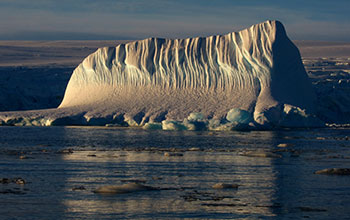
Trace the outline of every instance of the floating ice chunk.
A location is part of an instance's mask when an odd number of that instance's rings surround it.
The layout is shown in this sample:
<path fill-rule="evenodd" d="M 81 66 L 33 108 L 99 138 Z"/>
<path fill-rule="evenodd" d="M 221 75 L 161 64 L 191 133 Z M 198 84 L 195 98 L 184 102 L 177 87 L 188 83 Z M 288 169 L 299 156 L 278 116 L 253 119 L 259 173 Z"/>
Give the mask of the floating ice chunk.
<path fill-rule="evenodd" d="M 187 130 L 186 126 L 185 126 L 180 122 L 168 120 L 164 120 L 163 122 L 162 120 L 162 129 L 165 130 Z"/>
<path fill-rule="evenodd" d="M 237 184 L 230 184 L 222 183 L 218 183 L 216 184 L 215 184 L 211 187 L 214 189 L 236 189 L 240 186 Z"/>
<path fill-rule="evenodd" d="M 150 130 L 161 130 L 162 128 L 162 123 L 158 123 L 154 122 L 153 123 L 150 122 L 146 123 L 143 127 L 143 129 Z"/>
<path fill-rule="evenodd" d="M 127 183 L 129 184 L 119 185 L 115 185 L 103 186 L 93 191 L 94 193 L 110 195 L 117 194 L 122 194 L 136 192 L 152 190 L 155 190 L 156 188 L 148 186 L 143 185 L 138 183 Z"/>
<path fill-rule="evenodd" d="M 210 130 L 219 131 L 231 131 L 232 129 L 232 123 L 228 123 L 224 124 L 219 124 L 218 126 L 214 127 L 210 127 Z"/>
<path fill-rule="evenodd" d="M 127 127 L 127 123 L 125 126 L 123 125 L 111 123 L 104 125 L 107 127 Z"/>
<path fill-rule="evenodd" d="M 244 120 L 237 120 L 245 123 L 242 123 L 235 121 L 231 118 L 229 117 L 233 122 L 226 120 L 213 119 L 209 120 L 209 122 L 208 126 L 209 130 L 222 131 L 229 131 L 236 130 L 241 131 L 252 130 L 256 129 L 251 117 L 250 115 L 250 119 Z M 236 117 L 236 119 L 241 119 L 238 117 Z M 242 113 L 245 114 L 247 113 Z"/>
<path fill-rule="evenodd" d="M 207 126 L 208 122 L 204 120 L 204 115 L 201 113 L 193 112 L 195 113 L 190 113 L 190 115 L 186 118 L 188 119 L 184 119 L 183 124 L 187 129 L 188 130 L 197 130 L 195 131 L 203 130 L 207 130 Z"/>
<path fill-rule="evenodd" d="M 291 147 L 295 145 L 288 143 L 287 143 L 281 143 L 276 146 L 280 148 Z"/>
<path fill-rule="evenodd" d="M 246 131 L 253 130 L 255 128 L 252 123 L 250 124 L 246 124 L 234 122 L 229 122 L 231 123 L 227 123 L 221 124 L 218 126 L 214 128 L 211 128 L 211 130 L 220 131 L 234 131 L 232 130 L 241 131 Z"/>
<path fill-rule="evenodd" d="M 186 130 L 194 131 L 197 130 L 195 123 L 197 122 L 192 122 L 187 120 L 186 118 L 183 122 L 183 124 L 186 128 Z"/>
<path fill-rule="evenodd" d="M 305 110 L 298 107 L 287 104 L 282 105 L 278 105 L 268 109 L 263 112 L 256 113 L 254 114 L 255 122 L 260 125 L 265 129 L 276 127 L 295 127 L 293 128 L 300 127 L 324 127 L 324 122 L 323 122 L 315 116 L 307 113 Z"/>
<path fill-rule="evenodd" d="M 232 108 L 227 114 L 226 119 L 231 122 L 234 122 L 242 124 L 250 124 L 248 123 L 253 122 L 253 119 L 251 113 L 245 110 L 243 110 L 236 108 Z"/>
<path fill-rule="evenodd" d="M 283 111 L 285 115 L 292 115 L 292 114 L 301 116 L 302 117 L 306 117 L 308 116 L 305 111 L 306 110 L 301 109 L 301 108 L 286 104 L 285 103 Z"/>
<path fill-rule="evenodd" d="M 31 121 L 31 122 L 33 126 L 51 126 L 53 120 L 49 118 L 36 118 Z"/>
<path fill-rule="evenodd" d="M 283 110 L 281 105 L 276 105 L 278 106 L 271 107 L 261 112 L 254 112 L 254 119 L 256 123 L 264 128 L 271 128 L 279 124 L 280 118 L 281 120 L 281 115 Z"/>
<path fill-rule="evenodd" d="M 106 127 L 127 127 L 130 125 L 125 121 L 124 114 L 120 114 L 118 113 L 114 115 L 113 114 L 113 118 L 111 123 L 105 124 Z"/>
<path fill-rule="evenodd" d="M 317 116 L 307 114 L 305 110 L 291 105 L 285 104 L 283 109 L 282 118 L 279 124 L 283 127 L 324 127 L 325 125 L 321 120 L 316 117 Z"/>
<path fill-rule="evenodd" d="M 319 174 L 334 175 L 350 175 L 350 168 L 329 168 L 327 169 L 319 170 L 315 172 L 315 174 Z"/>
<path fill-rule="evenodd" d="M 259 151 L 251 151 L 243 152 L 239 154 L 240 156 L 255 157 L 272 158 L 281 158 L 283 157 L 279 154 L 274 153 L 270 152 L 268 152 L 257 150 Z"/>
<path fill-rule="evenodd" d="M 188 121 L 186 118 L 183 123 L 183 124 L 186 128 L 187 130 L 198 131 L 207 130 L 207 122 L 203 121 Z"/>
<path fill-rule="evenodd" d="M 194 113 L 190 113 L 190 114 L 187 118 L 188 121 L 203 121 L 204 119 L 204 115 L 202 113 L 192 112 Z"/>
<path fill-rule="evenodd" d="M 210 130 L 214 130 L 220 126 L 222 125 L 221 122 L 221 120 L 217 119 L 211 119 L 210 121 L 209 119 L 208 125 L 208 129 Z"/>
<path fill-rule="evenodd" d="M 164 156 L 169 157 L 177 156 L 180 157 L 184 155 L 182 153 L 170 152 L 166 152 L 165 151 Z"/>
<path fill-rule="evenodd" d="M 186 130 L 197 130 L 195 131 L 207 130 L 207 125 L 208 123 L 204 121 L 190 121 L 186 119 L 183 121 L 183 125 L 188 129 Z"/>
<path fill-rule="evenodd" d="M 0 125 L 17 126 L 50 126 L 52 121 L 52 119 L 40 117 L 31 118 L 29 117 L 15 117 L 11 118 L 7 118 L 5 121 L 4 119 Z"/>
<path fill-rule="evenodd" d="M 125 116 L 124 120 L 129 126 L 133 127 L 137 127 L 141 126 L 145 124 L 145 122 L 148 122 L 148 118 L 149 117 L 145 117 L 145 113 L 144 112 L 140 112 L 136 114 L 126 115 Z M 144 120 L 146 120 L 147 118 L 147 121 Z"/>
<path fill-rule="evenodd" d="M 126 122 L 128 126 L 132 127 L 136 127 L 140 125 L 135 121 L 135 120 L 130 118 L 126 118 L 125 121 Z"/>

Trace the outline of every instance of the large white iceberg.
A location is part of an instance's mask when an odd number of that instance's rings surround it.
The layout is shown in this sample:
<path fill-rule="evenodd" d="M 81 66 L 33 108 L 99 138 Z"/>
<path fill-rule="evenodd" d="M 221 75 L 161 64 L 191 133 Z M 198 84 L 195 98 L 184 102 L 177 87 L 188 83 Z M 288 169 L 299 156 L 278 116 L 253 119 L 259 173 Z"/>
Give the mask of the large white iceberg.
<path fill-rule="evenodd" d="M 151 38 L 119 45 L 115 47 L 101 48 L 86 58 L 74 71 L 69 82 L 62 102 L 58 108 L 46 111 L 36 111 L 9 113 L 1 113 L 0 118 L 5 125 L 12 117 L 33 118 L 29 121 L 46 118 L 45 124 L 59 125 L 66 124 L 100 125 L 109 124 L 128 124 L 134 126 L 141 126 L 147 123 L 155 123 L 164 121 L 161 125 L 167 129 L 176 129 L 186 127 L 196 128 L 201 125 L 210 128 L 208 120 L 222 120 L 227 118 L 229 122 L 238 117 L 250 117 L 243 122 L 256 126 L 278 127 L 285 110 L 279 106 L 289 105 L 312 114 L 314 110 L 315 95 L 302 63 L 298 49 L 289 39 L 282 24 L 277 21 L 266 21 L 239 32 L 235 32 L 224 35 L 183 39 L 171 39 Z M 185 119 L 193 112 L 200 113 L 201 120 Z M 304 120 L 300 127 L 316 126 L 311 121 Z M 238 109 L 243 115 L 234 115 L 231 109 Z M 298 121 L 294 121 L 289 116 L 288 121 L 292 120 L 293 126 L 298 126 Z M 288 122 L 284 122 L 283 126 L 288 126 Z M 242 124 L 241 120 L 236 122 Z"/>

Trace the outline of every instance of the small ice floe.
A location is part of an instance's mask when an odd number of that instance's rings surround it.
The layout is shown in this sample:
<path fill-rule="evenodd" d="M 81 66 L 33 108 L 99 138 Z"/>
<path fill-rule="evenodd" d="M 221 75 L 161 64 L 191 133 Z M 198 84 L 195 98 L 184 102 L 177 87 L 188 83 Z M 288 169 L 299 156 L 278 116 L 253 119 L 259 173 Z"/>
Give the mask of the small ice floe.
<path fill-rule="evenodd" d="M 162 121 L 162 129 L 165 130 L 173 130 L 178 131 L 187 130 L 187 128 L 180 122 L 169 120 L 166 120 Z"/>
<path fill-rule="evenodd" d="M 276 146 L 280 148 L 290 147 L 295 146 L 293 144 L 285 143 L 281 143 Z"/>
<path fill-rule="evenodd" d="M 109 123 L 104 126 L 108 127 L 122 127 L 120 126 L 122 125 Z"/>
<path fill-rule="evenodd" d="M 162 180 L 164 178 L 160 177 L 154 176 L 153 175 L 152 180 Z"/>
<path fill-rule="evenodd" d="M 222 183 L 218 183 L 216 184 L 215 184 L 211 187 L 214 189 L 236 189 L 240 186 L 237 184 L 230 184 Z"/>
<path fill-rule="evenodd" d="M 19 159 L 24 160 L 24 159 L 28 159 L 28 157 L 24 155 L 21 155 L 19 158 Z"/>
<path fill-rule="evenodd" d="M 246 151 L 248 152 L 243 152 L 238 155 L 242 156 L 253 157 L 272 158 L 282 158 L 282 155 L 270 152 L 258 151 Z"/>
<path fill-rule="evenodd" d="M 182 153 L 178 153 L 174 152 L 176 153 L 172 152 L 166 152 L 165 151 L 164 156 L 168 157 L 175 156 L 183 156 L 183 154 Z"/>
<path fill-rule="evenodd" d="M 147 186 L 137 183 L 126 183 L 128 184 L 118 185 L 112 185 L 104 186 L 100 187 L 93 191 L 95 193 L 99 194 L 112 195 L 130 193 L 144 191 L 156 190 L 157 188 L 149 186 Z"/>
<path fill-rule="evenodd" d="M 17 178 L 4 178 L 0 179 L 0 183 L 3 184 L 7 184 L 14 183 L 20 185 L 26 184 L 26 182 L 23 178 L 19 177 Z"/>
<path fill-rule="evenodd" d="M 327 169 L 319 170 L 313 173 L 317 174 L 334 175 L 350 175 L 350 168 L 329 168 Z"/>
<path fill-rule="evenodd" d="M 201 151 L 201 149 L 197 147 L 191 147 L 193 148 L 189 148 L 188 151 Z"/>
<path fill-rule="evenodd" d="M 13 181 L 13 183 L 21 185 L 26 184 L 26 181 L 22 178 L 18 177 L 20 178 L 15 178 L 11 181 Z"/>
<path fill-rule="evenodd" d="M 72 154 L 73 153 L 73 149 L 62 149 L 58 151 L 57 150 L 57 154 Z"/>
<path fill-rule="evenodd" d="M 146 123 L 143 127 L 143 129 L 148 130 L 161 130 L 162 128 L 162 123 L 158 123 L 154 122 L 153 123 L 150 122 Z"/>
<path fill-rule="evenodd" d="M 87 189 L 83 186 L 76 186 L 72 188 L 72 191 L 82 191 Z"/>

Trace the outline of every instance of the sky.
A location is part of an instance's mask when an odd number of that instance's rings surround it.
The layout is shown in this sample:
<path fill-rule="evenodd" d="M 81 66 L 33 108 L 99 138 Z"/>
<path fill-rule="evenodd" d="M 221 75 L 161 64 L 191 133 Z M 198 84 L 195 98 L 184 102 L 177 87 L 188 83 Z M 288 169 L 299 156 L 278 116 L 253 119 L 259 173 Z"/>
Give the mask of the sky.
<path fill-rule="evenodd" d="M 269 20 L 278 20 L 283 23 L 291 40 L 350 41 L 350 0 L 294 0 L 290 1 L 278 0 L 170 0 L 0 0 L 0 40 L 106 40 L 141 39 L 149 37 L 180 38 L 199 36 L 207 36 L 215 34 L 223 34 L 241 30 L 252 25 Z"/>

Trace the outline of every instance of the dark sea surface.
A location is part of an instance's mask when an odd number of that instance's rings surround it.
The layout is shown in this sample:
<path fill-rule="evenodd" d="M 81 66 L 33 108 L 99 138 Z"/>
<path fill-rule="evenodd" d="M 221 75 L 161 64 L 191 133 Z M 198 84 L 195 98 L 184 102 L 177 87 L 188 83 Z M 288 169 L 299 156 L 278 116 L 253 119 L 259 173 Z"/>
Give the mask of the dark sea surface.
<path fill-rule="evenodd" d="M 232 132 L 150 131 L 139 129 L 130 129 L 95 127 L 0 127 L 0 181 L 7 177 L 11 183 L 0 183 L 0 219 L 305 219 L 350 219 L 350 175 L 316 175 L 315 171 L 327 168 L 350 168 L 350 129 L 328 129 Z M 135 181 L 158 190 L 136 192 L 114 195 L 101 195 L 93 192 L 96 188 L 107 185 L 121 185 Z M 239 184 L 238 189 L 212 189 L 215 183 Z M 20 177 L 25 180 L 26 184 L 17 184 L 13 181 Z"/>

